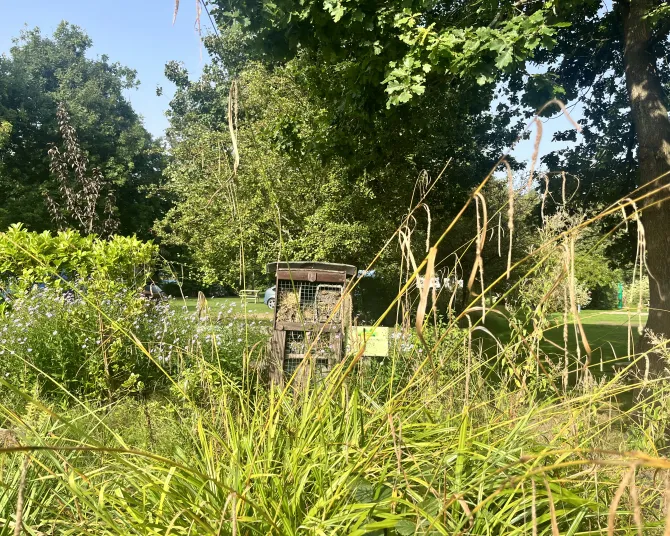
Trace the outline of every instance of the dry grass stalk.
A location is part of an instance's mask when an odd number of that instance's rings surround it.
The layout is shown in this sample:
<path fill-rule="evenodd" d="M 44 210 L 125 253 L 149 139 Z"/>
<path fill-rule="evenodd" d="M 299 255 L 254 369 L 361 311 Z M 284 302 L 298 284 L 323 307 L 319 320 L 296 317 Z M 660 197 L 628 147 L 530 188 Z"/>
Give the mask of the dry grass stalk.
<path fill-rule="evenodd" d="M 625 490 L 632 478 L 634 478 L 636 467 L 634 463 L 624 475 L 620 484 L 618 487 L 610 505 L 608 517 L 608 523 L 607 532 L 608 536 L 614 536 L 615 523 L 618 506 Z"/>
<path fill-rule="evenodd" d="M 477 273 L 479 273 L 481 286 L 482 310 L 482 318 L 484 321 L 486 312 L 485 303 L 484 268 L 483 264 L 482 253 L 486 238 L 488 217 L 487 212 L 486 201 L 481 193 L 475 194 L 476 208 L 477 233 L 476 238 L 476 256 L 475 261 L 468 283 L 468 291 L 472 294 L 472 289 Z M 481 217 L 480 214 L 480 202 L 481 204 Z"/>
<path fill-rule="evenodd" d="M 209 316 L 209 313 L 207 301 L 205 295 L 202 291 L 198 291 L 198 296 L 196 308 L 198 320 L 203 321 L 207 320 Z"/>
<path fill-rule="evenodd" d="M 427 264 L 423 284 L 421 289 L 419 307 L 418 305 L 416 320 L 416 332 L 423 345 L 428 349 L 428 346 L 423 335 L 423 328 L 429 292 L 431 284 L 435 271 L 435 260 L 437 252 L 437 247 L 432 247 L 428 253 Z"/>
<path fill-rule="evenodd" d="M 455 260 L 453 271 L 449 275 L 450 279 L 453 272 L 453 278 L 454 284 L 449 301 L 448 306 L 448 311 L 453 311 L 453 304 L 455 300 L 459 286 L 458 283 L 458 277 L 460 262 L 458 255 L 454 254 Z M 462 265 L 461 267 L 461 273 L 462 271 Z"/>
<path fill-rule="evenodd" d="M 411 248 L 411 238 L 413 231 L 409 224 L 414 221 L 414 217 L 408 217 L 404 226 L 404 230 L 398 230 L 398 236 L 402 257 L 401 271 L 404 264 L 405 268 L 405 281 L 409 281 L 411 274 L 418 272 L 418 267 Z M 409 293 L 405 292 L 402 296 L 402 328 L 405 333 L 409 331 L 410 327 L 410 314 L 411 306 Z M 399 293 L 402 292 L 403 280 L 403 274 L 401 273 Z M 419 285 L 419 278 L 416 279 L 417 288 L 422 289 Z"/>
<path fill-rule="evenodd" d="M 233 172 L 236 176 L 240 162 L 240 159 L 237 140 L 238 103 L 239 96 L 238 91 L 238 83 L 234 80 L 231 84 L 228 101 L 228 123 L 233 151 L 233 156 L 234 160 L 233 167 Z"/>
<path fill-rule="evenodd" d="M 551 520 L 552 536 L 560 536 L 557 522 L 555 506 L 549 482 L 545 479 L 544 481 L 548 496 L 548 504 L 549 504 Z"/>
<path fill-rule="evenodd" d="M 174 8 L 173 19 L 172 24 L 174 25 L 175 24 L 179 8 L 180 0 L 175 0 L 175 4 Z"/>
<path fill-rule="evenodd" d="M 544 174 L 544 177 L 545 189 L 543 193 L 541 205 L 541 221 L 544 222 L 545 218 L 545 205 L 549 190 L 549 178 L 547 174 Z"/>
<path fill-rule="evenodd" d="M 562 203 L 564 207 L 565 207 L 567 203 L 566 198 L 566 176 L 565 171 L 561 171 L 562 177 Z"/>
<path fill-rule="evenodd" d="M 634 471 L 631 481 L 630 486 L 630 496 L 632 505 L 633 515 L 636 526 L 637 531 L 639 536 L 643 536 L 643 524 L 640 504 L 638 490 L 636 484 L 636 476 Z M 636 468 L 634 465 L 633 469 L 635 472 Z"/>
<path fill-rule="evenodd" d="M 540 144 L 542 137 L 543 128 L 542 121 L 536 116 L 534 120 L 536 127 L 536 136 L 532 155 L 531 160 L 530 171 L 526 188 L 528 190 L 530 190 L 532 186 L 534 172 L 538 157 Z"/>
<path fill-rule="evenodd" d="M 502 255 L 501 254 L 501 243 L 503 231 L 502 230 L 502 215 L 503 214 L 499 213 L 498 230 L 498 255 L 499 259 Z"/>
<path fill-rule="evenodd" d="M 29 457 L 27 453 L 24 456 L 22 464 L 19 485 L 17 499 L 16 513 L 14 531 L 14 536 L 20 536 L 22 531 L 25 495 L 25 491 L 27 476 Z"/>
<path fill-rule="evenodd" d="M 545 109 L 554 104 L 558 106 L 569 121 L 577 131 L 581 133 L 582 129 L 580 125 L 572 118 L 563 102 L 557 99 L 553 99 L 549 101 L 538 110 L 537 115 L 541 114 Z"/>
<path fill-rule="evenodd" d="M 201 25 L 201 21 L 202 7 L 201 0 L 196 0 L 196 26 L 197 32 L 199 36 L 202 36 Z M 202 49 L 200 46 L 200 51 L 201 53 Z M 202 44 L 202 41 L 199 43 Z"/>
<path fill-rule="evenodd" d="M 429 253 L 430 247 L 431 227 L 431 223 L 432 223 L 430 210 L 427 204 L 424 203 L 423 206 L 426 211 L 427 215 L 427 224 L 426 247 L 426 253 Z"/>
<path fill-rule="evenodd" d="M 569 251 L 568 255 L 569 269 L 569 292 L 571 308 L 575 323 L 577 329 L 583 345 L 588 357 L 584 365 L 584 371 L 588 373 L 588 367 L 592 353 L 588 340 L 579 315 L 576 300 L 576 296 L 575 257 L 575 243 L 576 239 L 574 234 L 571 234 L 568 240 L 568 245 Z M 577 343 L 577 358 L 580 359 L 580 347 Z"/>
<path fill-rule="evenodd" d="M 509 241 L 506 277 L 509 281 L 511 271 L 513 242 L 514 222 L 514 191 L 513 176 L 511 168 L 507 160 L 503 160 L 507 172 L 508 186 L 508 221 Z"/>
<path fill-rule="evenodd" d="M 643 302 L 642 304 L 643 286 L 644 268 L 647 268 L 647 274 L 651 280 L 651 275 L 646 264 L 646 239 L 644 227 L 636 207 L 635 208 L 635 217 L 637 224 L 637 242 L 636 261 L 635 263 L 637 266 L 639 258 L 639 283 L 637 310 L 639 330 L 643 324 L 642 319 L 642 314 Z M 635 279 L 635 268 L 634 266 L 633 279 L 633 284 Z"/>

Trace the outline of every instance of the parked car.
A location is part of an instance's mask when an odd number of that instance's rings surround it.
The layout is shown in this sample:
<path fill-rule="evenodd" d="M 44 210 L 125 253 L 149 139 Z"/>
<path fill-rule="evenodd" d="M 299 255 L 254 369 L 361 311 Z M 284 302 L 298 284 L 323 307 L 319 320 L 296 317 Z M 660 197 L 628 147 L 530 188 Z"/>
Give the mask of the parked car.
<path fill-rule="evenodd" d="M 159 301 L 162 300 L 167 299 L 167 295 L 162 290 L 159 286 L 154 283 L 150 283 L 145 286 L 141 292 L 141 295 L 146 298 Z"/>
<path fill-rule="evenodd" d="M 274 309 L 276 302 L 276 286 L 272 286 L 265 291 L 264 302 L 269 308 Z"/>

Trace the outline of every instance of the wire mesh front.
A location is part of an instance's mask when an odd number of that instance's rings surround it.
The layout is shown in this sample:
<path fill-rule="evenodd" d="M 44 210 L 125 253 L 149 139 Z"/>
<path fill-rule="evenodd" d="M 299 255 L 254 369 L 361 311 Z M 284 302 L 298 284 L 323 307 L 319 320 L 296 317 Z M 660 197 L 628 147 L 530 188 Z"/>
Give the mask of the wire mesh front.
<path fill-rule="evenodd" d="M 339 360 L 339 353 L 341 333 L 321 333 L 317 338 L 316 333 L 303 331 L 287 331 L 283 365 L 283 371 L 285 379 L 289 379 L 303 362 L 309 349 L 309 362 L 304 366 L 314 366 L 314 377 L 320 377 L 325 376 L 335 362 Z M 305 368 L 302 372 L 307 373 L 309 369 Z"/>
<path fill-rule="evenodd" d="M 285 380 L 289 380 L 296 372 L 303 362 L 303 358 L 286 358 L 284 361 L 283 371 Z M 329 365 L 327 360 L 317 359 L 313 361 L 314 365 L 313 377 L 317 378 L 324 377 L 329 373 Z M 300 372 L 307 374 L 309 369 L 303 368 Z"/>
<path fill-rule="evenodd" d="M 335 308 L 341 299 L 343 291 L 343 285 L 331 284 L 321 284 L 302 281 L 278 280 L 276 309 L 277 313 L 277 321 L 297 323 L 308 322 L 340 322 L 342 317 L 341 305 L 335 313 Z"/>

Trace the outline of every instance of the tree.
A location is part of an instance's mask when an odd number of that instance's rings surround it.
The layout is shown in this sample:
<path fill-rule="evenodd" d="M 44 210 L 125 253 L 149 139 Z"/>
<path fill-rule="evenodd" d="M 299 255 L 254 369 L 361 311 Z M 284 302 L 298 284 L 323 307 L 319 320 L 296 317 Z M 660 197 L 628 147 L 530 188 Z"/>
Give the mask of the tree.
<path fill-rule="evenodd" d="M 268 105 L 274 115 L 267 115 L 262 131 L 273 150 L 263 153 L 251 149 L 250 144 L 257 144 L 258 135 L 242 139 L 256 129 L 252 126 L 262 106 L 251 111 L 241 99 L 239 109 L 241 170 L 270 156 L 290 167 L 300 160 L 319 162 L 319 166 L 301 167 L 306 183 L 318 185 L 320 178 L 312 174 L 332 170 L 338 178 L 338 193 L 354 191 L 365 185 L 365 208 L 352 216 L 346 205 L 328 217 L 332 230 L 338 229 L 338 217 L 356 221 L 361 229 L 375 229 L 366 249 L 359 246 L 342 254 L 338 248 L 324 249 L 325 244 L 332 244 L 319 235 L 320 225 L 295 229 L 312 246 L 299 249 L 308 257 L 327 254 L 330 261 L 349 256 L 356 265 L 366 264 L 408 212 L 417 178 L 424 173 L 434 178 L 450 163 L 426 200 L 431 208 L 433 234 L 444 230 L 470 193 L 490 169 L 500 154 L 517 137 L 521 124 L 513 124 L 508 108 L 502 103 L 495 114 L 490 112 L 490 104 L 495 95 L 495 86 L 482 76 L 486 68 L 481 65 L 478 74 L 461 79 L 444 70 L 421 69 L 426 76 L 421 99 L 411 99 L 402 106 L 389 106 L 384 84 L 387 61 L 402 61 L 409 48 L 387 21 L 370 31 L 382 38 L 388 31 L 398 43 L 383 41 L 372 47 L 366 38 L 354 36 L 341 47 L 332 40 L 333 49 L 319 45 L 311 48 L 297 42 L 288 49 L 278 39 L 281 30 L 264 36 L 261 29 L 236 23 L 230 26 L 223 7 L 212 12 L 219 22 L 222 36 L 206 38 L 206 44 L 215 62 L 200 81 L 189 81 L 188 75 L 174 63 L 167 66 L 168 75 L 180 87 L 171 107 L 171 141 L 184 142 L 196 133 L 195 123 L 222 134 L 223 153 L 230 154 L 227 132 L 228 87 L 237 76 L 243 92 L 249 70 L 255 60 L 277 81 L 296 98 L 320 111 L 306 120 L 300 104 L 286 107 Z M 366 234 L 344 227 L 337 242 L 351 244 Z M 330 25 L 326 31 L 345 37 L 352 28 L 367 32 L 355 19 L 345 33 Z M 320 215 L 332 209 L 332 204 L 318 205 Z M 265 38 L 273 42 L 266 54 L 262 49 Z M 398 260 L 400 251 L 396 248 L 387 260 Z M 302 28 L 301 32 L 309 42 L 310 28 Z M 456 236 L 457 247 L 463 243 L 463 236 Z M 163 232 L 168 234 L 174 226 L 166 226 Z M 518 40 L 519 53 L 526 46 Z M 418 226 L 426 229 L 425 218 Z M 184 184 L 185 199 L 190 195 Z M 553 31 L 546 27 L 538 33 Z M 451 251 L 451 242 L 443 250 Z M 190 239 L 179 242 L 184 246 Z M 272 232 L 276 236 L 277 223 Z"/>
<path fill-rule="evenodd" d="M 670 128 L 667 92 L 670 76 L 665 64 L 670 48 L 668 38 L 670 27 L 669 11 L 666 3 L 649 0 L 620 0 L 613 3 L 611 10 L 599 0 L 591 0 L 583 2 L 567 2 L 557 6 L 557 16 L 572 24 L 557 35 L 557 47 L 537 55 L 536 61 L 548 66 L 547 73 L 533 77 L 542 82 L 553 91 L 559 90 L 570 100 L 581 102 L 584 109 L 584 138 L 574 149 L 557 152 L 546 159 L 549 166 L 561 166 L 579 175 L 582 182 L 582 202 L 607 204 L 627 195 L 637 188 L 636 196 L 651 194 L 638 206 L 642 211 L 647 251 L 647 264 L 650 274 L 650 310 L 646 328 L 655 333 L 670 336 L 670 274 L 666 259 L 670 246 L 670 234 L 667 230 L 670 216 L 666 202 L 670 167 Z M 634 257 L 634 229 L 627 242 L 628 257 Z M 571 139 L 573 134 L 561 133 L 556 139 Z M 662 361 L 656 360 L 655 366 L 662 369 Z"/>
<path fill-rule="evenodd" d="M 0 228 L 21 220 L 33 230 L 50 229 L 51 224 L 43 193 L 56 194 L 57 185 L 49 170 L 48 148 L 59 142 L 57 107 L 61 101 L 66 104 L 83 150 L 88 153 L 92 168 L 96 167 L 115 185 L 121 233 L 148 235 L 153 221 L 165 208 L 165 202 L 157 198 L 148 198 L 145 192 L 161 182 L 162 148 L 151 137 L 123 94 L 123 90 L 137 87 L 136 72 L 108 60 L 106 56 L 90 60 L 86 55 L 92 44 L 91 39 L 78 27 L 62 22 L 51 38 L 43 36 L 38 29 L 22 32 L 7 56 L 0 57 L 0 121 L 11 122 L 12 128 L 6 143 L 0 149 Z"/>
<path fill-rule="evenodd" d="M 265 271 L 265 263 L 275 261 L 278 257 L 359 262 L 369 256 L 379 238 L 389 232 L 389 219 L 380 213 L 380 207 L 368 204 L 375 197 L 365 181 L 351 182 L 344 171 L 344 166 L 335 159 L 324 163 L 315 152 L 306 150 L 303 145 L 328 135 L 328 124 L 322 120 L 326 111 L 294 81 L 295 73 L 289 68 L 271 72 L 259 65 L 249 65 L 239 79 L 239 98 L 234 105 L 244 112 L 237 122 L 236 142 L 242 153 L 240 168 L 235 172 L 230 133 L 224 116 L 206 111 L 227 108 L 228 95 L 216 90 L 228 84 L 210 84 L 213 77 L 220 81 L 226 74 L 215 68 L 208 69 L 200 82 L 181 84 L 173 103 L 169 136 L 172 157 L 166 171 L 169 180 L 167 187 L 177 201 L 157 228 L 166 246 L 188 246 L 192 263 L 205 283 L 222 282 L 235 286 L 241 285 L 240 274 L 258 281 Z"/>
<path fill-rule="evenodd" d="M 617 0 L 611 9 L 601 0 L 504 2 L 448 2 L 438 6 L 427 2 L 379 3 L 362 0 L 351 2 L 301 2 L 285 0 L 268 5 L 256 0 L 217 0 L 215 15 L 223 28 L 243 28 L 248 39 L 242 41 L 249 54 L 278 62 L 303 50 L 315 51 L 328 62 L 350 61 L 363 81 L 385 87 L 389 105 L 400 104 L 423 94 L 433 79 L 444 76 L 463 91 L 471 79 L 482 85 L 507 77 L 512 103 L 534 107 L 557 95 L 586 102 L 585 142 L 575 151 L 547 159 L 547 163 L 564 163 L 572 170 L 588 176 L 583 196 L 602 202 L 626 194 L 632 186 L 663 186 L 670 181 L 664 174 L 670 169 L 669 128 L 665 90 L 669 71 L 660 65 L 668 55 L 669 10 L 666 2 L 650 0 Z M 646 199 L 643 212 L 648 248 L 648 264 L 652 279 L 651 308 L 647 328 L 670 337 L 670 272 L 665 258 L 670 250 L 665 190 Z M 545 67 L 546 74 L 529 74 L 525 66 L 531 60 Z M 601 178 L 614 174 L 614 184 L 606 184 Z M 565 133 L 558 138 L 565 139 L 574 134 Z"/>
<path fill-rule="evenodd" d="M 670 123 L 668 116 L 667 99 L 657 72 L 658 58 L 650 54 L 653 44 L 652 38 L 659 39 L 658 35 L 653 34 L 647 17 L 655 5 L 649 0 L 631 0 L 630 5 L 625 5 L 624 40 L 624 60 L 627 88 L 630 99 L 633 125 L 637 135 L 639 165 L 641 184 L 651 184 L 653 188 L 670 185 Z M 649 275 L 653 282 L 650 286 L 650 310 L 646 328 L 659 335 L 670 337 L 670 267 L 667 261 L 670 250 L 670 214 L 668 210 L 667 189 L 646 199 L 643 216 L 647 239 Z M 659 37 L 667 42 L 668 29 Z"/>

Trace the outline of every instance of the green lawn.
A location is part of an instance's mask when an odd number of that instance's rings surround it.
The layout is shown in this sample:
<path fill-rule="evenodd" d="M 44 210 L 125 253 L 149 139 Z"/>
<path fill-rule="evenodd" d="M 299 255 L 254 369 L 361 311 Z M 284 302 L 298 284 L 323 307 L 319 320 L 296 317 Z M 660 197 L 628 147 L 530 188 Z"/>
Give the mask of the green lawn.
<path fill-rule="evenodd" d="M 220 311 L 226 317 L 244 317 L 246 308 L 246 314 L 255 318 L 270 320 L 272 319 L 272 310 L 263 303 L 261 295 L 257 304 L 252 301 L 244 301 L 238 297 L 228 298 L 208 298 L 207 303 L 212 313 L 217 316 Z M 176 307 L 187 305 L 188 311 L 192 312 L 196 310 L 197 303 L 197 299 L 193 298 L 178 298 L 171 300 L 172 307 Z"/>
<path fill-rule="evenodd" d="M 624 311 L 585 310 L 580 313 L 580 319 L 584 328 L 587 340 L 592 350 L 592 361 L 595 372 L 600 370 L 602 364 L 603 373 L 609 371 L 617 364 L 624 364 L 629 353 L 628 347 L 629 325 L 632 332 L 632 340 L 636 343 L 638 336 L 638 327 L 640 318 L 635 311 L 631 311 L 630 316 Z M 552 314 L 550 319 L 555 326 L 545 331 L 544 336 L 548 341 L 541 343 L 543 351 L 558 359 L 564 355 L 562 348 L 564 344 L 563 313 Z M 493 313 L 487 315 L 486 326 L 504 344 L 510 339 L 510 329 L 506 320 L 500 315 Z M 568 349 L 571 355 L 576 355 L 578 340 L 581 353 L 584 357 L 585 351 L 580 337 L 576 337 L 572 314 L 568 319 Z M 479 331 L 477 336 L 483 341 L 487 350 L 495 351 L 495 346 L 488 336 Z M 642 326 L 646 322 L 647 314 L 643 312 L 641 316 Z M 552 342 L 561 347 L 560 349 L 551 344 Z"/>

